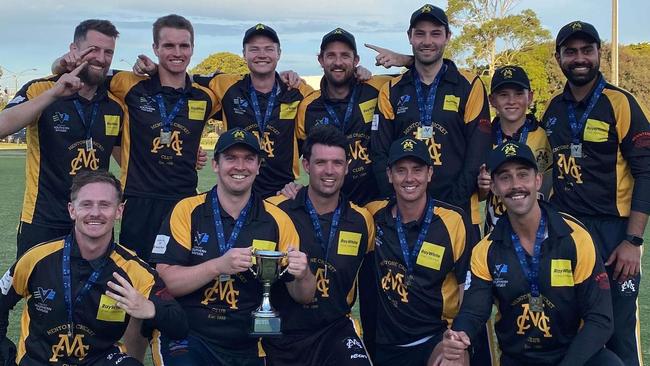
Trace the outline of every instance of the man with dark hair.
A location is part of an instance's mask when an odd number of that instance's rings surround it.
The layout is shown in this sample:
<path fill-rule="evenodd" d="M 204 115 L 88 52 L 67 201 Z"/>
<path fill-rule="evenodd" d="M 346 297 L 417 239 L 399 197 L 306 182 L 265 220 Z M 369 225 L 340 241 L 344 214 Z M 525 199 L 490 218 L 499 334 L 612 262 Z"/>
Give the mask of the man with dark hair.
<path fill-rule="evenodd" d="M 0 138 L 27 127 L 26 187 L 17 238 L 17 257 L 36 244 L 69 234 L 72 226 L 66 207 L 71 179 L 82 170 L 108 169 L 111 154 L 120 141 L 121 130 L 126 117 L 125 106 L 107 90 L 104 81 L 109 70 L 118 33 L 114 26 L 107 20 L 87 20 L 76 26 L 74 40 L 70 45 L 70 52 L 80 50 L 80 64 L 67 74 L 33 80 L 26 84 L 7 105 L 0 115 Z"/>
<path fill-rule="evenodd" d="M 564 91 L 551 100 L 542 120 L 553 152 L 553 193 L 551 203 L 559 210 L 570 214 L 580 220 L 591 233 L 608 270 L 611 286 L 615 331 L 607 346 L 624 360 L 625 365 L 637 365 L 641 363 L 637 299 L 640 283 L 641 247 L 650 209 L 650 115 L 629 92 L 607 83 L 600 71 L 601 43 L 598 33 L 593 25 L 580 21 L 574 21 L 562 27 L 557 36 L 555 57 L 567 81 Z"/>
<path fill-rule="evenodd" d="M 309 176 L 309 186 L 300 190 L 293 200 L 281 195 L 266 200 L 279 206 L 301 229 L 299 233 L 302 250 L 308 255 L 311 271 L 316 273 L 316 295 L 308 304 L 301 304 L 291 299 L 283 285 L 275 286 L 272 296 L 274 304 L 281 314 L 283 337 L 274 339 L 265 338 L 262 343 L 270 364 L 275 366 L 290 365 L 371 365 L 368 355 L 351 318 L 351 310 L 356 298 L 357 274 L 364 259 L 374 248 L 374 226 L 371 215 L 364 209 L 350 202 L 341 190 L 348 169 L 347 138 L 336 125 L 320 125 L 312 129 L 303 146 L 303 167 Z"/>
<path fill-rule="evenodd" d="M 372 202 L 366 206 L 373 215 L 375 226 L 374 274 L 378 288 L 376 298 L 365 299 L 366 303 L 376 301 L 377 313 L 374 317 L 362 316 L 364 322 L 376 322 L 376 347 L 372 364 L 381 366 L 386 365 L 418 366 L 427 364 L 438 356 L 443 333 L 454 318 L 459 308 L 467 269 L 467 262 L 473 241 L 471 223 L 461 209 L 433 198 L 427 189 L 433 175 L 432 160 L 425 142 L 411 137 L 405 137 L 391 143 L 386 174 L 395 191 L 395 199 Z"/>
<path fill-rule="evenodd" d="M 167 293 L 164 284 L 153 270 L 130 251 L 112 241 L 114 222 L 121 218 L 122 210 L 120 181 L 106 171 L 81 171 L 73 180 L 68 207 L 70 217 L 74 222 L 74 228 L 65 238 L 53 240 L 30 249 L 6 272 L 0 281 L 0 337 L 4 338 L 7 330 L 9 310 L 24 297 L 27 301 L 23 311 L 16 364 L 21 365 L 86 365 L 90 366 L 141 365 L 138 361 L 127 356 L 118 344 L 131 318 L 145 319 L 145 329 L 156 328 L 174 338 L 185 338 L 189 329 L 187 319 L 179 304 Z M 2 364 L 11 361 L 8 354 L 1 354 Z"/>
<path fill-rule="evenodd" d="M 527 365 L 594 366 L 615 366 L 623 364 L 615 354 L 604 347 L 614 328 L 608 277 L 594 242 L 584 226 L 573 217 L 556 212 L 549 204 L 537 199 L 537 192 L 542 183 L 542 176 L 538 170 L 535 155 L 524 142 L 506 141 L 495 148 L 489 156 L 488 167 L 492 180 L 491 189 L 503 202 L 507 209 L 491 233 L 474 248 L 471 258 L 471 276 L 467 279 L 462 306 L 443 342 L 442 365 L 461 364 L 467 357 L 466 350 L 492 312 L 492 304 L 497 304 L 499 317 L 495 328 L 502 353 L 500 361 L 501 366 Z"/>
<path fill-rule="evenodd" d="M 222 134 L 217 142 L 212 167 L 218 178 L 218 184 L 208 192 L 181 200 L 164 221 L 153 247 L 151 260 L 157 264 L 156 268 L 168 286 L 171 294 L 176 297 L 187 313 L 191 331 L 186 340 L 177 343 L 163 332 L 159 338 L 154 340 L 154 353 L 162 356 L 164 364 L 190 366 L 197 365 L 263 365 L 264 361 L 258 350 L 258 339 L 249 335 L 252 313 L 262 302 L 261 285 L 251 272 L 252 254 L 255 250 L 270 250 L 287 251 L 288 278 L 280 278 L 280 284 L 297 303 L 308 303 L 313 299 L 317 281 L 309 268 L 305 253 L 299 251 L 301 245 L 295 226 L 289 217 L 277 207 L 263 200 L 251 190 L 259 170 L 261 151 L 258 140 L 252 133 L 236 127 Z"/>
<path fill-rule="evenodd" d="M 160 44 L 161 32 L 163 28 L 172 28 L 176 29 L 185 30 L 189 32 L 190 38 L 190 44 L 194 46 L 194 30 L 193 26 L 190 21 L 183 17 L 175 14 L 170 14 L 170 15 L 159 18 L 154 22 L 153 27 L 153 37 L 154 45 Z"/>

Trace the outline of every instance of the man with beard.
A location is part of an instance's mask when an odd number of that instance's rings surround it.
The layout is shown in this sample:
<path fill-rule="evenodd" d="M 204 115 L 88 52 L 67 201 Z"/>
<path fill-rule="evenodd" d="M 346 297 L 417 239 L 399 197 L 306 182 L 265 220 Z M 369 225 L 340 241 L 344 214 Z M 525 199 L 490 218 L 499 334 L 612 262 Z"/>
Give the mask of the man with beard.
<path fill-rule="evenodd" d="M 70 50 L 79 51 L 81 63 L 69 73 L 30 81 L 21 89 L 0 114 L 0 136 L 4 137 L 27 126 L 27 139 L 26 184 L 24 198 L 17 239 L 17 257 L 36 244 L 69 234 L 73 225 L 67 212 L 67 204 L 72 178 L 82 170 L 108 169 L 110 157 L 116 145 L 120 145 L 122 126 L 126 121 L 125 108 L 121 102 L 107 90 L 104 82 L 113 57 L 118 32 L 110 21 L 90 19 L 82 22 L 76 28 Z"/>
<path fill-rule="evenodd" d="M 296 136 L 300 147 L 314 127 L 322 124 L 334 126 L 347 136 L 349 148 L 349 167 L 342 190 L 353 203 L 364 204 L 379 197 L 377 186 L 371 167 L 370 150 L 370 135 L 372 122 L 377 117 L 374 113 L 380 88 L 392 77 L 386 76 L 374 76 L 369 81 L 359 82 L 354 75 L 359 61 L 355 39 L 352 34 L 340 28 L 336 28 L 324 36 L 321 43 L 318 60 L 324 72 L 320 89 L 308 95 L 299 105 L 296 123 Z"/>
<path fill-rule="evenodd" d="M 615 331 L 607 346 L 622 358 L 626 365 L 637 365 L 641 363 L 637 300 L 640 281 L 641 246 L 650 208 L 650 126 L 648 113 L 629 92 L 607 83 L 599 70 L 601 54 L 601 43 L 597 30 L 590 24 L 576 20 L 564 26 L 557 35 L 555 57 L 568 81 L 563 92 L 551 100 L 542 120 L 553 151 L 553 194 L 550 201 L 558 210 L 569 213 L 579 219 L 591 233 L 607 268 L 611 281 Z"/>
<path fill-rule="evenodd" d="M 374 224 L 370 215 L 366 210 L 350 202 L 341 191 L 348 169 L 348 147 L 349 141 L 336 125 L 321 125 L 313 128 L 304 144 L 302 164 L 309 177 L 309 186 L 299 191 L 295 200 L 281 195 L 266 200 L 279 206 L 300 228 L 301 250 L 307 254 L 312 272 L 316 273 L 316 295 L 309 304 L 301 304 L 291 299 L 283 285 L 274 286 L 272 298 L 282 318 L 282 338 L 263 338 L 263 347 L 272 366 L 297 365 L 371 365 L 368 355 L 350 316 L 356 297 L 357 275 L 364 259 L 374 249 Z"/>
<path fill-rule="evenodd" d="M 374 172 L 383 195 L 391 194 L 385 171 L 389 148 L 393 141 L 405 136 L 409 136 L 426 142 L 432 160 L 435 179 L 429 186 L 429 191 L 435 198 L 458 206 L 471 214 L 473 224 L 480 224 L 476 178 L 479 172 L 479 168 L 490 149 L 490 117 L 485 89 L 479 77 L 467 79 L 451 60 L 443 59 L 443 54 L 451 35 L 446 14 L 443 10 L 428 3 L 412 14 L 407 34 L 414 54 L 414 68 L 384 84 L 379 96 L 378 109 L 379 119 L 372 125 L 371 156 Z"/>

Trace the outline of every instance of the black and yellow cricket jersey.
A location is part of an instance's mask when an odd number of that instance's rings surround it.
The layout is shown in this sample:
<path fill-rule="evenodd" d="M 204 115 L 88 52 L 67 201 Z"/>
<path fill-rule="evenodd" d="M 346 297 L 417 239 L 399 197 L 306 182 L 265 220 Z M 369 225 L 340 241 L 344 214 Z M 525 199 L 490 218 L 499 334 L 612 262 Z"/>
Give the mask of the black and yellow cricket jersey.
<path fill-rule="evenodd" d="M 339 126 L 347 138 L 349 146 L 349 163 L 348 170 L 342 190 L 353 202 L 362 205 L 372 200 L 379 198 L 379 190 L 372 169 L 370 153 L 370 138 L 372 125 L 378 100 L 379 91 L 384 84 L 390 80 L 392 76 L 373 76 L 370 80 L 360 83 L 355 80 L 352 82 L 348 96 L 343 99 L 332 99 L 328 97 L 325 77 L 321 79 L 321 89 L 310 94 L 300 103 L 296 120 L 296 136 L 300 148 L 313 127 L 322 124 L 337 125 L 327 111 L 326 104 L 332 107 L 340 123 L 344 123 L 344 118 L 350 98 L 355 97 L 355 105 L 346 126 Z"/>
<path fill-rule="evenodd" d="M 374 250 L 374 224 L 368 211 L 348 201 L 345 197 L 340 198 L 342 207 L 338 230 L 326 255 L 318 240 L 305 204 L 308 188 L 300 190 L 296 198 L 292 200 L 280 195 L 266 200 L 272 203 L 277 204 L 293 221 L 300 229 L 299 234 L 301 245 L 301 251 L 307 254 L 311 270 L 316 275 L 317 287 L 314 300 L 308 304 L 299 304 L 290 297 L 286 287 L 281 284 L 274 286 L 271 298 L 274 306 L 281 312 L 283 334 L 309 334 L 318 331 L 340 319 L 350 315 L 352 306 L 356 300 L 357 274 L 366 254 Z M 334 212 L 318 216 L 325 241 L 330 232 Z"/>
<path fill-rule="evenodd" d="M 650 214 L 650 112 L 642 106 L 638 102 L 628 91 L 606 83 L 602 94 L 590 113 L 580 134 L 583 157 L 571 157 L 570 148 L 572 137 L 568 114 L 568 104 L 576 102 L 567 84 L 564 91 L 551 99 L 542 120 L 542 126 L 546 129 L 553 154 L 553 193 L 550 200 L 559 210 L 576 216 L 597 215 L 628 217 L 631 210 Z M 594 90 L 575 106 L 576 120 L 583 116 Z"/>
<path fill-rule="evenodd" d="M 199 337 L 205 342 L 227 349 L 236 350 L 256 349 L 258 340 L 249 336 L 251 325 L 251 314 L 262 302 L 262 286 L 250 270 L 231 276 L 226 280 L 215 279 L 190 294 L 177 298 L 187 315 L 190 325 L 190 334 Z M 181 200 L 174 208 L 163 224 L 152 251 L 150 262 L 172 265 L 193 266 L 220 256 L 213 211 L 211 194 L 216 187 L 211 191 Z M 263 201 L 254 194 L 252 206 L 233 247 L 240 248 L 254 247 L 254 249 L 287 251 L 290 246 L 299 250 L 299 239 L 293 222 L 283 211 L 274 205 Z M 236 221 L 219 205 L 226 239 L 230 237 Z"/>
<path fill-rule="evenodd" d="M 169 294 L 154 270 L 135 256 L 133 252 L 119 245 L 109 247 L 104 255 L 89 262 L 82 258 L 77 243 L 72 239 L 70 259 L 71 283 L 71 298 L 74 303 L 79 292 L 96 269 L 103 267 L 97 280 L 79 302 L 75 302 L 73 308 L 73 334 L 69 336 L 68 315 L 64 297 L 62 266 L 64 239 L 58 239 L 34 247 L 24 254 L 4 275 L 0 281 L 0 333 L 3 337 L 7 332 L 9 312 L 22 298 L 27 300 L 21 316 L 21 331 L 16 362 L 19 366 L 44 365 L 80 365 L 89 364 L 105 356 L 107 351 L 113 349 L 124 333 L 130 320 L 129 315 L 117 306 L 116 301 L 105 295 L 108 280 L 117 283 L 113 276 L 114 272 L 120 274 L 139 292 L 154 303 L 157 312 L 153 319 L 145 321 L 146 328 L 156 327 L 174 339 L 185 337 L 189 329 L 186 317 L 178 303 Z"/>
<path fill-rule="evenodd" d="M 497 129 L 499 128 L 500 122 L 498 116 L 492 123 L 492 148 L 494 148 L 499 144 L 507 140 L 521 141 L 522 135 L 526 135 L 526 139 L 524 142 L 532 151 L 535 157 L 539 172 L 544 173 L 552 168 L 552 152 L 545 131 L 540 126 L 534 115 L 531 114 L 526 121 L 513 136 L 508 136 L 503 134 L 503 141 L 498 141 Z M 506 209 L 501 199 L 495 195 L 490 191 L 486 199 L 485 212 L 485 220 L 487 231 L 491 231 L 500 217 L 504 215 Z"/>
<path fill-rule="evenodd" d="M 613 330 L 613 322 L 609 280 L 591 237 L 585 228 L 575 219 L 565 214 L 560 214 L 543 201 L 539 201 L 546 218 L 548 237 L 542 242 L 539 272 L 539 289 L 544 305 L 543 312 L 532 312 L 529 305 L 530 285 L 522 269 L 511 239 L 511 226 L 507 215 L 501 218 L 492 232 L 473 248 L 471 259 L 471 281 L 466 283 L 462 306 L 453 324 L 452 329 L 465 332 L 472 339 L 482 330 L 491 313 L 493 302 L 498 308 L 496 331 L 502 353 L 521 364 L 536 364 L 553 365 L 558 363 L 582 365 L 601 348 L 609 338 Z"/>
<path fill-rule="evenodd" d="M 405 345 L 445 331 L 458 312 L 460 296 L 459 285 L 465 282 L 471 245 L 474 239 L 470 230 L 471 223 L 460 208 L 435 200 L 433 218 L 414 265 L 412 282 L 407 284 L 407 268 L 398 237 L 395 218 L 392 211 L 396 204 L 394 199 L 390 201 L 376 201 L 369 203 L 366 207 L 373 215 L 375 223 L 375 275 L 379 288 L 376 337 L 377 344 Z M 410 252 L 412 250 L 424 222 L 424 216 L 417 221 L 403 223 Z"/>
<path fill-rule="evenodd" d="M 486 159 L 491 147 L 489 105 L 483 83 L 479 77 L 475 77 L 471 80 L 460 72 L 452 61 L 444 59 L 447 69 L 438 86 L 435 99 L 432 118 L 433 138 L 425 139 L 433 162 L 433 178 L 428 191 L 437 199 L 459 206 L 469 214 L 474 224 L 480 223 L 476 180 L 480 166 Z M 421 125 L 413 71 L 411 70 L 391 80 L 379 93 L 378 111 L 379 117 L 377 126 L 373 126 L 371 141 L 371 157 L 376 178 L 384 195 L 388 195 L 392 190 L 386 175 L 389 148 L 392 142 L 405 136 L 419 138 L 418 129 Z M 423 84 L 423 92 L 425 96 L 429 94 L 430 86 Z"/>
<path fill-rule="evenodd" d="M 299 158 L 300 154 L 295 139 L 295 119 L 300 101 L 313 90 L 303 82 L 298 88 L 289 90 L 276 72 L 277 92 L 272 112 L 262 134 L 256 119 L 251 98 L 251 78 L 249 74 L 243 75 L 219 74 L 207 77 L 195 76 L 196 81 L 212 90 L 221 103 L 220 114 L 226 129 L 239 127 L 256 135 L 264 152 L 260 172 L 254 183 L 253 190 L 263 198 L 273 196 L 288 183 L 293 181 L 299 177 Z M 271 92 L 265 94 L 256 92 L 262 119 L 264 118 Z"/>
<path fill-rule="evenodd" d="M 117 72 L 110 81 L 110 90 L 126 104 L 130 118 L 124 126 L 122 142 L 121 165 L 122 170 L 121 179 L 126 197 L 133 196 L 158 199 L 175 200 L 195 194 L 198 180 L 196 168 L 197 154 L 203 129 L 207 120 L 219 107 L 218 102 L 211 91 L 191 81 L 187 75 L 186 84 L 183 89 L 175 89 L 161 85 L 159 77 L 155 76 L 151 78 L 139 77 L 130 72 Z M 171 138 L 168 144 L 161 140 L 161 132 L 163 125 L 157 95 L 161 95 L 166 109 L 164 113 L 171 114 L 176 104 L 180 99 L 184 100 L 171 126 Z"/>
<path fill-rule="evenodd" d="M 120 144 L 122 125 L 129 123 L 123 104 L 103 86 L 99 86 L 93 99 L 89 101 L 77 94 L 59 99 L 45 108 L 41 114 L 27 126 L 27 155 L 25 171 L 26 180 L 21 222 L 62 229 L 72 227 L 67 207 L 72 179 L 80 170 L 108 169 L 113 147 Z M 52 76 L 47 78 L 33 80 L 25 85 L 7 105 L 7 109 L 35 98 L 52 88 L 60 76 Z M 86 149 L 87 130 L 75 106 L 75 100 L 80 104 L 86 122 L 89 126 L 93 144 L 91 150 Z M 96 102 L 98 107 L 95 119 L 91 126 L 92 112 Z"/>

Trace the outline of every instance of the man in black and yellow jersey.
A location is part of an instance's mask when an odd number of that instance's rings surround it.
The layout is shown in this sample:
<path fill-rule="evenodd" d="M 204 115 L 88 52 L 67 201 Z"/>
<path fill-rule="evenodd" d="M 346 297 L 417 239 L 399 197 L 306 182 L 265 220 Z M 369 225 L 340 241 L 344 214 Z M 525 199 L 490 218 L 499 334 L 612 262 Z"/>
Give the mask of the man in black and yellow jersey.
<path fill-rule="evenodd" d="M 291 297 L 299 303 L 311 303 L 316 287 L 316 280 L 309 268 L 306 255 L 298 250 L 300 243 L 294 224 L 284 212 L 274 205 L 264 201 L 251 190 L 259 170 L 261 153 L 258 140 L 253 134 L 236 127 L 222 134 L 215 147 L 215 155 L 212 164 L 219 183 L 208 192 L 182 200 L 173 209 L 161 228 L 153 249 L 151 259 L 170 290 L 186 311 L 190 324 L 190 335 L 182 342 L 170 340 L 164 333 L 154 344 L 154 354 L 161 355 L 166 365 L 264 365 L 264 360 L 258 354 L 258 339 L 250 336 L 251 313 L 262 301 L 261 285 L 249 269 L 252 265 L 252 249 L 287 251 L 289 278 L 283 281 Z"/>
<path fill-rule="evenodd" d="M 321 80 L 321 89 L 310 94 L 300 103 L 296 120 L 296 136 L 300 147 L 315 126 L 325 124 L 336 126 L 348 137 L 349 167 L 342 190 L 351 201 L 361 205 L 379 197 L 379 193 L 372 169 L 370 154 L 370 139 L 371 127 L 376 118 L 375 112 L 379 91 L 382 85 L 393 77 L 387 76 L 374 76 L 369 80 L 361 82 L 354 76 L 359 60 L 355 38 L 352 34 L 341 28 L 336 28 L 322 38 L 318 60 L 325 74 Z"/>
<path fill-rule="evenodd" d="M 221 102 L 220 117 L 227 129 L 238 127 L 253 133 L 258 137 L 263 154 L 259 177 L 255 180 L 254 191 L 263 198 L 273 196 L 288 183 L 293 181 L 299 177 L 299 153 L 295 138 L 295 118 L 299 103 L 313 89 L 301 81 L 294 89 L 286 84 L 286 80 L 275 71 L 281 54 L 280 41 L 276 32 L 269 25 L 257 24 L 246 31 L 243 40 L 243 56 L 250 71 L 250 74 L 241 75 L 220 73 L 209 77 L 196 76 L 195 80 L 204 86 L 209 87 Z"/>
<path fill-rule="evenodd" d="M 26 186 L 17 239 L 17 257 L 36 244 L 69 234 L 73 225 L 67 212 L 67 205 L 72 178 L 82 170 L 108 169 L 111 155 L 115 146 L 119 145 L 122 125 L 128 121 L 123 106 L 114 95 L 107 91 L 104 82 L 111 63 L 118 31 L 108 20 L 93 20 L 82 21 L 75 29 L 73 42 L 69 45 L 71 50 L 85 50 L 79 64 L 68 74 L 33 80 L 23 87 L 0 114 L 0 136 L 6 136 L 27 126 Z"/>
<path fill-rule="evenodd" d="M 303 168 L 309 175 L 309 186 L 299 191 L 294 200 L 281 195 L 266 200 L 277 205 L 302 229 L 299 233 L 302 251 L 307 254 L 312 272 L 316 273 L 316 295 L 309 304 L 299 304 L 288 296 L 285 285 L 280 284 L 275 286 L 272 298 L 283 319 L 281 338 L 263 338 L 263 346 L 270 365 L 371 365 L 369 357 L 350 317 L 352 307 L 356 299 L 357 274 L 365 256 L 374 249 L 374 224 L 368 211 L 350 202 L 341 191 L 348 168 L 348 140 L 337 126 L 324 125 L 313 127 L 303 146 Z"/>
<path fill-rule="evenodd" d="M 127 355 L 118 343 L 132 317 L 146 320 L 147 329 L 157 328 L 175 338 L 185 337 L 189 327 L 184 311 L 167 291 L 162 281 L 152 268 L 135 256 L 133 252 L 112 241 L 114 221 L 121 218 L 123 208 L 120 182 L 107 171 L 82 171 L 74 177 L 70 193 L 69 216 L 74 222 L 73 230 L 66 237 L 44 243 L 29 250 L 6 272 L 0 281 L 0 335 L 4 338 L 7 330 L 9 310 L 24 297 L 26 302 L 22 315 L 20 336 L 16 361 L 17 365 L 142 365 Z"/>
<path fill-rule="evenodd" d="M 492 176 L 492 192 L 501 198 L 507 209 L 491 233 L 475 246 L 471 258 L 471 276 L 465 284 L 465 293 L 460 311 L 443 340 L 443 364 L 462 364 L 462 359 L 467 357 L 466 350 L 477 331 L 482 329 L 491 312 L 493 302 L 498 308 L 496 331 L 502 353 L 501 366 L 520 365 L 542 366 L 561 365 L 624 365 L 616 355 L 604 347 L 613 330 L 613 321 L 609 279 L 592 238 L 584 226 L 573 217 L 559 213 L 548 204 L 536 198 L 543 177 L 537 169 L 536 158 L 530 148 L 522 142 L 508 141 L 497 146 L 488 158 L 488 168 Z"/>
<path fill-rule="evenodd" d="M 608 270 L 611 281 L 615 331 L 607 346 L 629 365 L 641 364 L 639 316 L 637 302 L 640 280 L 641 247 L 650 209 L 650 113 L 627 91 L 607 83 L 599 70 L 601 51 L 599 34 L 591 24 L 575 20 L 559 30 L 556 41 L 556 59 L 568 81 L 563 91 L 551 99 L 542 120 L 553 152 L 553 194 L 550 201 L 558 210 L 568 213 L 580 220 L 591 233 Z"/>
<path fill-rule="evenodd" d="M 426 189 L 433 176 L 432 161 L 425 142 L 411 137 L 403 137 L 391 145 L 386 172 L 397 196 L 389 201 L 374 201 L 366 206 L 373 215 L 376 227 L 375 236 L 374 266 L 378 289 L 378 301 L 376 319 L 376 347 L 373 361 L 374 365 L 425 365 L 430 358 L 436 359 L 442 335 L 456 314 L 460 304 L 463 284 L 466 276 L 468 255 L 473 238 L 470 221 L 459 208 L 432 198 Z"/>
<path fill-rule="evenodd" d="M 391 190 L 385 174 L 391 142 L 406 136 L 426 141 L 433 164 L 434 179 L 428 188 L 433 197 L 458 206 L 470 213 L 474 224 L 480 224 L 476 179 L 480 167 L 490 149 L 490 116 L 485 89 L 479 77 L 468 78 L 460 72 L 451 60 L 443 59 L 443 52 L 451 36 L 447 16 L 443 10 L 428 3 L 412 14 L 407 34 L 413 50 L 414 64 L 410 70 L 385 84 L 379 94 L 378 109 L 379 121 L 372 126 L 371 155 L 375 175 L 383 194 L 388 195 Z"/>
<path fill-rule="evenodd" d="M 518 66 L 508 65 L 497 69 L 492 78 L 489 99 L 491 104 L 496 110 L 498 115 L 492 122 L 492 140 L 495 147 L 503 142 L 512 140 L 527 144 L 533 150 L 539 169 L 545 176 L 543 188 L 539 190 L 541 198 L 547 198 L 550 189 L 551 179 L 550 171 L 552 159 L 552 154 L 545 131 L 541 128 L 534 114 L 526 114 L 533 100 L 533 93 L 531 89 L 529 79 L 524 69 Z M 498 220 L 505 212 L 505 207 L 500 199 L 490 191 L 491 176 L 483 164 L 479 173 L 477 182 L 479 189 L 479 200 L 486 200 L 485 232 L 490 232 Z"/>

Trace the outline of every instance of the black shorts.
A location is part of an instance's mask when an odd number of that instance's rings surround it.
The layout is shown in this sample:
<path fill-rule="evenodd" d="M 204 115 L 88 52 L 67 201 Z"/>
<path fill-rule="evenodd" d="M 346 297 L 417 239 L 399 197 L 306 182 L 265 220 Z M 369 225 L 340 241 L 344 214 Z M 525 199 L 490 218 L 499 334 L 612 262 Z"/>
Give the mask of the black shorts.
<path fill-rule="evenodd" d="M 400 366 L 426 366 L 429 359 L 435 347 L 442 339 L 444 333 L 440 333 L 433 336 L 425 342 L 412 346 L 407 347 L 394 345 L 387 345 L 377 344 L 375 356 L 372 363 L 376 366 L 391 366 L 395 365 Z"/>
<path fill-rule="evenodd" d="M 72 225 L 67 228 L 55 228 L 27 223 L 20 221 L 17 236 L 17 243 L 16 258 L 18 258 L 28 250 L 38 244 L 45 242 L 68 235 L 72 229 Z"/>
<path fill-rule="evenodd" d="M 228 349 L 211 344 L 207 342 L 200 337 L 190 334 L 186 339 L 178 340 L 172 340 L 157 332 L 152 341 L 152 353 L 154 365 L 173 366 L 264 366 L 264 359 L 259 356 L 259 352 L 256 345 L 255 349 L 238 350 Z"/>
<path fill-rule="evenodd" d="M 262 344 L 267 357 L 267 365 L 272 366 L 307 365 L 315 366 L 320 365 L 336 366 L 359 365 L 368 366 L 372 365 L 363 343 L 355 331 L 352 319 L 345 317 L 320 330 L 301 335 L 285 335 L 279 338 L 263 338 Z"/>
<path fill-rule="evenodd" d="M 146 261 L 149 259 L 154 242 L 163 221 L 178 201 L 174 200 L 165 200 L 135 197 L 125 197 L 125 205 L 121 223 L 119 242 L 128 248 L 135 251 L 140 258 Z"/>

